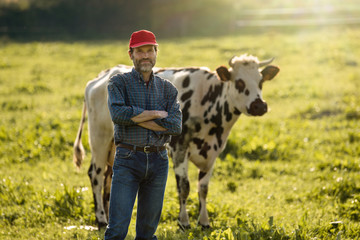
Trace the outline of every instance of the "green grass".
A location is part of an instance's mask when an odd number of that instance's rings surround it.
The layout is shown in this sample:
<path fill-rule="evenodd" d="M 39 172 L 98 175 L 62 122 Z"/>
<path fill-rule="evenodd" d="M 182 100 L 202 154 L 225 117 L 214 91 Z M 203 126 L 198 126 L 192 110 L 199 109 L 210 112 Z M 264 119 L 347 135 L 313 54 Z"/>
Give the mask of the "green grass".
<path fill-rule="evenodd" d="M 191 190 L 188 207 L 192 229 L 184 233 L 179 231 L 176 224 L 178 205 L 174 174 L 170 170 L 163 213 L 157 234 L 160 239 L 358 239 L 360 235 L 360 86 L 360 29 L 347 27 L 331 27 L 285 32 L 270 29 L 259 34 L 241 34 L 212 38 L 159 39 L 160 49 L 157 65 L 169 67 L 206 66 L 213 70 L 219 65 L 226 65 L 231 56 L 246 53 L 255 55 L 262 59 L 276 57 L 274 63 L 282 69 L 277 77 L 264 85 L 263 96 L 272 110 L 260 119 L 241 116 L 231 133 L 226 149 L 217 160 L 208 195 L 208 206 L 212 229 L 204 231 L 197 227 L 198 205 L 196 189 L 197 171 L 194 166 L 190 166 Z M 103 239 L 103 232 L 87 230 L 79 226 L 95 226 L 94 208 L 90 184 L 86 173 L 91 158 L 86 133 L 83 140 L 87 153 L 82 169 L 77 171 L 72 162 L 72 146 L 80 119 L 85 85 L 102 70 L 118 64 L 131 64 L 127 54 L 127 41 L 69 42 L 40 42 L 18 43 L 3 40 L 0 48 L 0 239 Z M 129 230 L 129 240 L 134 237 L 135 214 Z M 68 230 L 63 227 L 74 226 L 80 227 Z"/>

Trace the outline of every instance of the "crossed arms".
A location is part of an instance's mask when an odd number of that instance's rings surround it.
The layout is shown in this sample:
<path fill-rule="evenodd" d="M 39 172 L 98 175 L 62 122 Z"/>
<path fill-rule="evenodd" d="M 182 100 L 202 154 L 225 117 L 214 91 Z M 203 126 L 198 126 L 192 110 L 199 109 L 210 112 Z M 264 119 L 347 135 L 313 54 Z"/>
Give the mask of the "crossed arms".
<path fill-rule="evenodd" d="M 130 119 L 133 121 L 143 128 L 149 129 L 155 131 L 166 131 L 167 129 L 159 125 L 152 120 L 157 119 L 162 119 L 167 117 L 168 115 L 169 114 L 165 111 L 151 110 L 144 110 L 142 113 Z"/>
<path fill-rule="evenodd" d="M 182 126 L 182 116 L 179 103 L 177 99 L 177 91 L 175 87 L 169 84 L 164 91 L 169 95 L 166 99 L 167 105 L 166 109 L 160 110 L 145 110 L 142 108 L 135 105 L 130 106 L 126 104 L 124 96 L 126 95 L 125 90 L 123 87 L 125 84 L 118 85 L 110 79 L 108 86 L 108 105 L 112 121 L 117 124 L 125 126 L 131 126 L 136 125 L 143 128 L 151 130 L 160 134 L 169 135 L 177 135 L 181 134 Z"/>

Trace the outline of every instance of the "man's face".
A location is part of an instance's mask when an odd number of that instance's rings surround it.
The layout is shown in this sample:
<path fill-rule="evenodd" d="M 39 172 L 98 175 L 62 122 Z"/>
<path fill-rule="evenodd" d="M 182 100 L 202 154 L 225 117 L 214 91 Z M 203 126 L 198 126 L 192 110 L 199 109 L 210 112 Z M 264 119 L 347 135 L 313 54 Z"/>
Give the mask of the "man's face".
<path fill-rule="evenodd" d="M 139 72 L 151 72 L 153 67 L 155 66 L 157 53 L 154 46 L 150 45 L 146 45 L 135 48 L 134 48 L 132 53 L 129 52 L 130 58 L 132 59 L 135 69 Z"/>

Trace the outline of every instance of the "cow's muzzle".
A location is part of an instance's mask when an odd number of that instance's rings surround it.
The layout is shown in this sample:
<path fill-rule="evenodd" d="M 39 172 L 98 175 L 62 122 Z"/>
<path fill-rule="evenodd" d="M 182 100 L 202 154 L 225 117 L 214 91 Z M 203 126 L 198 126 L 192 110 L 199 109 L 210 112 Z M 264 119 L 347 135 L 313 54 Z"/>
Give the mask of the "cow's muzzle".
<path fill-rule="evenodd" d="M 267 103 L 263 101 L 259 98 L 255 99 L 250 105 L 250 108 L 247 109 L 247 111 L 250 115 L 255 116 L 260 116 L 264 115 L 267 111 Z"/>

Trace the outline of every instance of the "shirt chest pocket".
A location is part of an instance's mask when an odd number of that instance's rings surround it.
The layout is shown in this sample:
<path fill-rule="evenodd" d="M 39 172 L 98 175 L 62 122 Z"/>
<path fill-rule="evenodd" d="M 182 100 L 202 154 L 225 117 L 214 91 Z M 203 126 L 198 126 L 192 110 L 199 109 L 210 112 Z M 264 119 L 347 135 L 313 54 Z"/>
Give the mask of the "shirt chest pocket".
<path fill-rule="evenodd" d="M 151 87 L 152 93 L 152 95 L 150 95 L 151 106 L 152 110 L 161 110 L 166 111 L 167 109 L 167 97 L 162 85 L 155 85 L 152 89 Z"/>
<path fill-rule="evenodd" d="M 154 110 L 162 110 L 166 111 L 167 109 L 167 104 L 165 100 L 163 98 L 162 101 L 158 101 L 156 102 Z"/>

